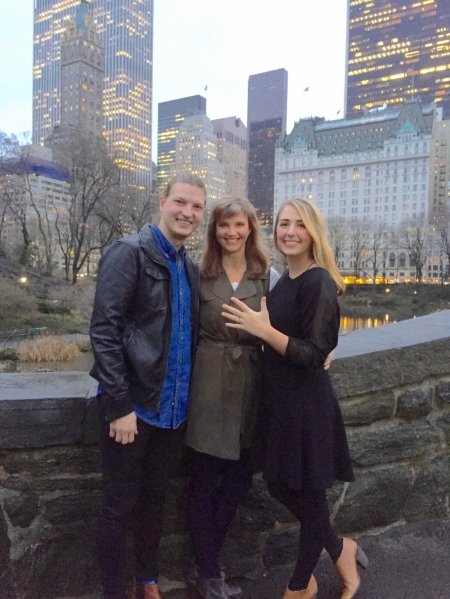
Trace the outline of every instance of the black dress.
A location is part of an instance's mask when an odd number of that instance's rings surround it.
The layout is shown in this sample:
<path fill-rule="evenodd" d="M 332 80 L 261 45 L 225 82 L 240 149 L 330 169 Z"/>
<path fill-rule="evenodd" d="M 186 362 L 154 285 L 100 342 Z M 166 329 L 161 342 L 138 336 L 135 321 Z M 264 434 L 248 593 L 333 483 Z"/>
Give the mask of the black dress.
<path fill-rule="evenodd" d="M 336 479 L 350 482 L 354 479 L 342 415 L 328 373 L 322 369 L 326 358 L 337 345 L 339 326 L 339 310 L 336 287 L 328 272 L 321 268 L 314 268 L 293 279 L 285 272 L 273 290 L 268 294 L 267 303 L 272 326 L 290 337 L 285 356 L 281 355 L 269 346 L 265 347 L 263 362 L 263 394 L 261 408 L 262 433 L 266 438 L 266 449 L 263 473 L 266 481 L 283 482 L 291 488 L 300 490 L 306 486 L 316 489 L 330 488 Z"/>

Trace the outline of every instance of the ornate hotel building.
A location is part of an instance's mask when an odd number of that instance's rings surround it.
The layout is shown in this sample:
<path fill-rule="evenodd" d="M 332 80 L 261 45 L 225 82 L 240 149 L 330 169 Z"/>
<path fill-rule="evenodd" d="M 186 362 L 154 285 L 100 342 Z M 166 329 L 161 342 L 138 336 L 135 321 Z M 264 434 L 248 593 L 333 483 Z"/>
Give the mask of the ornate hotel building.
<path fill-rule="evenodd" d="M 433 104 L 423 108 L 418 102 L 406 103 L 402 108 L 368 114 L 361 118 L 326 121 L 322 118 L 304 119 L 296 122 L 291 133 L 278 143 L 275 158 L 275 189 L 274 212 L 286 200 L 300 198 L 308 199 L 316 203 L 326 218 L 338 216 L 344 220 L 383 221 L 394 227 L 405 221 L 417 218 L 427 219 L 430 212 L 430 182 L 434 174 L 431 164 L 433 130 L 443 113 Z"/>
<path fill-rule="evenodd" d="M 368 231 L 377 229 L 382 224 L 385 231 L 395 237 L 402 226 L 436 221 L 450 203 L 450 170 L 449 166 L 450 121 L 442 121 L 442 109 L 434 104 L 423 106 L 418 102 L 407 102 L 399 109 L 379 111 L 357 118 L 330 121 L 320 118 L 303 119 L 295 123 L 293 130 L 277 143 L 275 159 L 275 186 L 274 213 L 285 200 L 301 198 L 309 200 L 318 206 L 328 222 L 346 223 L 351 227 L 366 226 Z M 407 259 L 407 252 L 398 245 L 386 254 L 385 275 L 391 282 L 413 280 L 414 273 Z M 352 272 L 352 254 L 349 248 L 339 258 L 338 265 L 343 272 Z M 427 276 L 433 276 L 435 258 L 429 258 Z"/>
<path fill-rule="evenodd" d="M 348 15 L 348 40 L 346 98 L 346 117 L 356 117 L 361 111 L 386 105 L 390 108 L 399 108 L 406 100 L 419 99 L 424 105 L 434 102 L 443 108 L 443 118 L 450 119 L 450 0 L 349 0 Z"/>
<path fill-rule="evenodd" d="M 137 187 L 151 187 L 152 66 L 153 42 L 153 0 L 92 0 L 91 5 L 98 34 L 104 45 L 105 55 L 105 73 L 103 89 L 103 132 L 107 139 L 111 153 L 116 155 L 124 182 Z M 80 4 L 85 4 L 87 0 L 34 0 L 33 106 L 33 142 L 40 144 L 52 133 L 54 126 L 61 124 L 61 44 L 64 31 Z"/>

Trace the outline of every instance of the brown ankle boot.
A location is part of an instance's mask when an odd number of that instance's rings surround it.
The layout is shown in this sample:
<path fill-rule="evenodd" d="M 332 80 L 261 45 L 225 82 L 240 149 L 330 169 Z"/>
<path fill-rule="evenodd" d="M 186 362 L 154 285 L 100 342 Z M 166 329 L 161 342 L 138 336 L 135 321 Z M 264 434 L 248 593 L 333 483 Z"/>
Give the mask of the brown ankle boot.
<path fill-rule="evenodd" d="M 318 590 L 317 582 L 314 576 L 311 576 L 308 586 L 305 590 L 299 590 L 293 591 L 287 588 L 284 594 L 283 599 L 313 599 L 316 597 Z"/>
<path fill-rule="evenodd" d="M 360 579 L 357 570 L 357 564 L 366 569 L 368 565 L 369 561 L 367 557 L 363 551 L 353 539 L 343 537 L 343 547 L 342 552 L 335 565 L 344 585 L 344 590 L 340 599 L 352 599 L 358 591 L 360 584 Z"/>

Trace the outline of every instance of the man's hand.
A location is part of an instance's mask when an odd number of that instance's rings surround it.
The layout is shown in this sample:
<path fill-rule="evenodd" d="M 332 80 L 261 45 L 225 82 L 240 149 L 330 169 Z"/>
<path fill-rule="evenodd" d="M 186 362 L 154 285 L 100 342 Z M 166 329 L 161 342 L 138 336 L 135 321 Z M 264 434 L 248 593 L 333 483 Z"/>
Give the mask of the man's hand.
<path fill-rule="evenodd" d="M 329 369 L 334 356 L 334 349 L 327 357 L 325 362 L 324 365 L 324 370 L 328 370 Z"/>
<path fill-rule="evenodd" d="M 110 423 L 110 430 L 109 434 L 111 438 L 114 438 L 117 443 L 126 444 L 134 442 L 135 435 L 138 435 L 136 414 L 134 411 L 129 414 L 115 420 Z"/>

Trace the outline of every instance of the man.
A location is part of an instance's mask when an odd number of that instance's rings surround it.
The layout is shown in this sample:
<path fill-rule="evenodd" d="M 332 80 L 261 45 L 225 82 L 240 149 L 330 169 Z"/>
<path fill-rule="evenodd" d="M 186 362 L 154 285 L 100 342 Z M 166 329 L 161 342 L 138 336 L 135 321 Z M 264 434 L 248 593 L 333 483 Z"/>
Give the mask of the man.
<path fill-rule="evenodd" d="M 187 408 L 191 367 L 195 349 L 198 324 L 199 278 L 198 269 L 186 254 L 182 243 L 201 223 L 206 201 L 205 184 L 196 176 L 183 172 L 169 182 L 160 201 L 161 218 L 157 226 L 145 225 L 140 233 L 120 240 L 111 246 L 101 260 L 91 325 L 91 339 L 96 363 L 91 373 L 99 382 L 100 426 L 100 443 L 104 481 L 104 496 L 98 523 L 97 544 L 104 599 L 125 599 L 125 535 L 132 521 L 134 527 L 136 562 L 136 584 L 129 597 L 135 599 L 161 599 L 156 582 L 158 574 L 158 547 L 162 531 L 162 516 L 165 493 L 173 457 L 179 445 Z"/>

